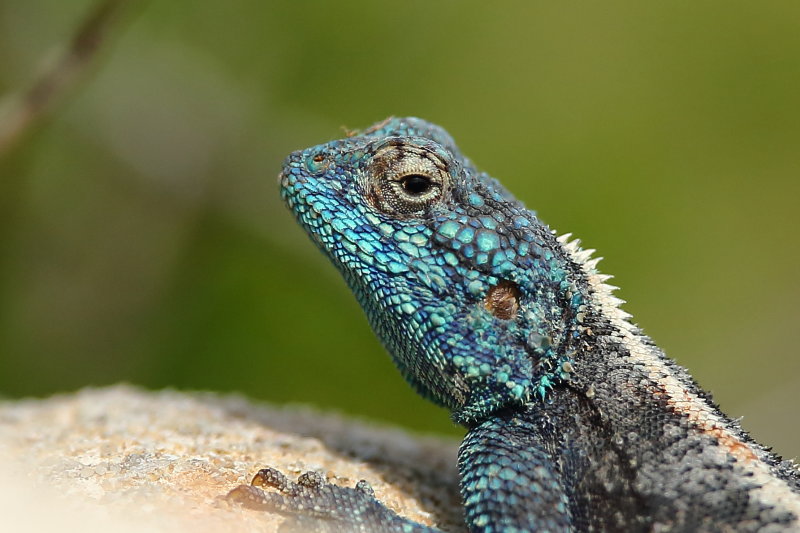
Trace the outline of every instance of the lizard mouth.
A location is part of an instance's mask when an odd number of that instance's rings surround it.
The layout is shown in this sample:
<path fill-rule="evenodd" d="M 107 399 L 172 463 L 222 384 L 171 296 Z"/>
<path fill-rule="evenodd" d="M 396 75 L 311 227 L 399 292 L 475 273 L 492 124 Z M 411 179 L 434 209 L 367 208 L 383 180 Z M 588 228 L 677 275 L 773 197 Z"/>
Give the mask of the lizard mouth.
<path fill-rule="evenodd" d="M 290 209 L 294 211 L 294 204 L 293 195 L 290 191 L 292 188 L 293 177 L 284 169 L 278 174 L 277 181 L 280 188 L 280 194 L 285 203 Z"/>

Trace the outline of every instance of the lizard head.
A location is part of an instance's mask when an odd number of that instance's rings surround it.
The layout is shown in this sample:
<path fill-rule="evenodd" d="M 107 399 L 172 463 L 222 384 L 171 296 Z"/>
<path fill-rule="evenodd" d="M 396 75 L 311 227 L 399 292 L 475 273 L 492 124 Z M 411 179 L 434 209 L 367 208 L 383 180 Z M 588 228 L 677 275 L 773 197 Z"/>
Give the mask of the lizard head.
<path fill-rule="evenodd" d="M 579 274 L 550 230 L 490 176 L 480 172 L 462 155 L 446 131 L 419 118 L 388 119 L 352 136 L 292 153 L 287 159 L 279 179 L 282 196 L 308 234 L 340 270 L 368 316 L 369 321 L 407 380 L 423 395 L 452 410 L 455 421 L 465 424 L 477 422 L 495 410 L 545 397 L 550 387 L 573 371 L 569 345 L 579 334 L 585 288 Z"/>

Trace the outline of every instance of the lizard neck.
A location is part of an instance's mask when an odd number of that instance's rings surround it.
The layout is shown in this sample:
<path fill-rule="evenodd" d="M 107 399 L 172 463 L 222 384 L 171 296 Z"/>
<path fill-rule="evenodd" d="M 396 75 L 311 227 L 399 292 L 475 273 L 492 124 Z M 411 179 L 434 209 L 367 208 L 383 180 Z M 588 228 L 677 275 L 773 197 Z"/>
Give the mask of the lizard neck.
<path fill-rule="evenodd" d="M 757 484 L 748 488 L 757 500 L 767 506 L 779 507 L 790 501 L 791 512 L 800 516 L 800 501 L 790 494 L 800 492 L 800 475 L 795 467 L 758 444 L 734 421 L 719 411 L 710 394 L 701 388 L 686 370 L 670 359 L 629 320 L 630 316 L 619 307 L 622 301 L 612 295 L 614 288 L 606 283 L 609 277 L 596 272 L 597 260 L 589 260 L 590 252 L 582 251 L 577 242 L 568 242 L 568 236 L 560 239 L 571 258 L 583 270 L 589 291 L 589 311 L 572 378 L 553 400 L 560 405 L 562 399 L 576 395 L 589 408 L 583 422 L 587 427 L 594 424 L 608 434 L 623 462 L 640 465 L 637 471 L 645 469 L 662 472 L 655 478 L 684 479 L 677 473 L 683 469 L 700 468 L 704 461 L 718 462 L 725 476 L 733 472 Z M 553 406 L 545 409 L 554 414 L 561 408 L 565 416 L 576 416 L 574 409 Z M 677 438 L 689 449 L 679 453 L 673 448 Z M 698 450 L 706 450 L 704 459 L 690 459 Z M 664 491 L 663 487 L 653 485 L 652 492 Z M 687 443 L 696 443 L 695 449 Z"/>

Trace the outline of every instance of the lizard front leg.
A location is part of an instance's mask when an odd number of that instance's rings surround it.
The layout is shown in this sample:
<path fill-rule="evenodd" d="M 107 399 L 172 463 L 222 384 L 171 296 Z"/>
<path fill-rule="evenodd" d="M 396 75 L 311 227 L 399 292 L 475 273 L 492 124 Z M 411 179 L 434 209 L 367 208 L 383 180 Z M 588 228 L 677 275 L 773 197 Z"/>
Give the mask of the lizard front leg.
<path fill-rule="evenodd" d="M 256 474 L 250 485 L 241 485 L 228 493 L 228 499 L 254 509 L 282 514 L 288 517 L 280 529 L 281 533 L 300 532 L 340 533 L 344 532 L 385 533 L 442 533 L 437 530 L 402 517 L 377 500 L 369 484 L 362 480 L 354 488 L 342 487 L 328 483 L 317 473 L 311 471 L 301 475 L 295 483 L 273 468 L 264 468 Z"/>
<path fill-rule="evenodd" d="M 492 417 L 470 430 L 461 446 L 459 454 L 459 468 L 461 475 L 461 489 L 467 523 L 471 531 L 512 533 L 534 531 L 572 531 L 574 527 L 568 499 L 558 466 L 546 451 L 545 442 L 539 428 L 534 423 L 512 416 Z"/>

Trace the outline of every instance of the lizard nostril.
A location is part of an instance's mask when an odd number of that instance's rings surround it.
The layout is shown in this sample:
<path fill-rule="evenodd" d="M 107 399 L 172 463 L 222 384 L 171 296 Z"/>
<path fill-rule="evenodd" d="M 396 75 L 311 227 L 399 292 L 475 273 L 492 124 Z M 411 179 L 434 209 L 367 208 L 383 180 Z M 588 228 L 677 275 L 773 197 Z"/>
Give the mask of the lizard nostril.
<path fill-rule="evenodd" d="M 323 152 L 316 152 L 306 156 L 304 160 L 304 164 L 307 170 L 312 174 L 321 174 L 329 167 L 330 161 Z"/>

